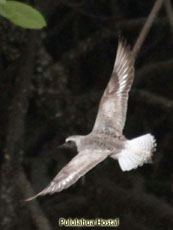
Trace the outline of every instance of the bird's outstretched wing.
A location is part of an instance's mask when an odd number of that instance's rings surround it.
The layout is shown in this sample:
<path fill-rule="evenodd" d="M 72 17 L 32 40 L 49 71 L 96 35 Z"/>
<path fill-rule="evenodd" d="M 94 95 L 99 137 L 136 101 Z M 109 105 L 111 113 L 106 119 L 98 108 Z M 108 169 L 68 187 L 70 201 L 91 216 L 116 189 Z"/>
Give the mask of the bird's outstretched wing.
<path fill-rule="evenodd" d="M 56 192 L 60 192 L 63 190 L 68 188 L 84 175 L 90 170 L 105 159 L 110 153 L 108 152 L 104 152 L 96 150 L 97 151 L 93 151 L 93 153 L 89 150 L 85 150 L 76 155 L 57 175 L 49 185 L 42 191 L 36 195 L 30 198 L 26 199 L 26 201 L 29 201 L 34 199 L 39 196 L 48 194 L 52 194 Z"/>
<path fill-rule="evenodd" d="M 108 84 L 101 99 L 98 112 L 93 130 L 93 131 L 103 131 L 107 129 L 115 130 L 115 134 L 116 133 L 121 135 L 125 124 L 127 107 L 128 94 L 134 79 L 134 57 L 130 49 L 124 42 L 120 41 L 118 45 L 117 53 L 115 62 L 112 75 Z"/>

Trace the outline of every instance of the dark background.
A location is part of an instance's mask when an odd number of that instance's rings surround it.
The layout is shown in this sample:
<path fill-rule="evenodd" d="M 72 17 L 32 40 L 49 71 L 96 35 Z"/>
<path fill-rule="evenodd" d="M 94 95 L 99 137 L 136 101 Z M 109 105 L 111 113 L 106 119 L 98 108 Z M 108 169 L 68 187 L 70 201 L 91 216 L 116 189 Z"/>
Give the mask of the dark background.
<path fill-rule="evenodd" d="M 164 230 L 173 229 L 173 153 L 172 149 L 173 137 L 173 55 L 172 31 L 164 4 L 162 7 L 137 57 L 135 67 L 136 71 L 135 78 L 130 95 L 127 118 L 127 122 L 124 133 L 128 139 L 150 132 L 156 137 L 158 145 L 153 158 L 153 163 L 129 172 L 122 172 L 117 162 L 112 159 L 107 159 L 68 189 L 56 194 L 39 198 L 35 201 L 25 202 L 23 200 L 42 190 L 52 179 L 57 173 L 76 153 L 75 151 L 58 151 L 58 146 L 63 143 L 65 138 L 74 134 L 86 134 L 90 132 L 94 123 L 100 98 L 110 77 L 115 58 L 119 35 L 125 38 L 132 48 L 135 43 L 155 1 L 137 0 L 89 0 L 85 1 L 63 0 L 28 1 L 28 3 L 41 11 L 47 20 L 48 26 L 41 31 L 27 30 L 18 27 L 1 17 L 0 22 L 0 174 L 0 230 L 15 229 L 63 229 L 58 226 L 59 217 L 70 218 L 120 218 L 120 225 L 117 229 L 130 230 Z"/>

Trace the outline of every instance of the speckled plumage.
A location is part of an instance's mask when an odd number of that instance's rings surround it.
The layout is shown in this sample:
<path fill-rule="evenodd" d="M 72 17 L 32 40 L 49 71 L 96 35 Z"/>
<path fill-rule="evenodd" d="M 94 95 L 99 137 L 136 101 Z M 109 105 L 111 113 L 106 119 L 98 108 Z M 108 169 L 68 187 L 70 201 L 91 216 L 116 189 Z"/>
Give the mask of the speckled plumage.
<path fill-rule="evenodd" d="M 67 138 L 65 142 L 71 141 L 75 142 L 79 153 L 63 168 L 46 188 L 35 196 L 26 200 L 31 200 L 41 195 L 50 194 L 61 191 L 69 187 L 90 170 L 108 157 L 118 160 L 120 166 L 123 171 L 127 171 L 142 165 L 151 161 L 151 157 L 156 145 L 154 137 L 150 134 L 143 135 L 143 136 L 128 140 L 123 136 L 122 132 L 125 124 L 127 107 L 128 96 L 134 77 L 134 57 L 129 47 L 121 41 L 119 43 L 115 62 L 112 75 L 101 99 L 95 123 L 92 132 L 85 136 L 72 136 Z"/>

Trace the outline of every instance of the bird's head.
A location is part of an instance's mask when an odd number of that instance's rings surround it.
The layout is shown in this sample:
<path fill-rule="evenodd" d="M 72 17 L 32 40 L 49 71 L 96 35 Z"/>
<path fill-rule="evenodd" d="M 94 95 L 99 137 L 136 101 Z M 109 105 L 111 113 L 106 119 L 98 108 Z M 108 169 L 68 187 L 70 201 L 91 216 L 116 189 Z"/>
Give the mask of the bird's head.
<path fill-rule="evenodd" d="M 64 151 L 71 151 L 77 153 L 80 149 L 81 140 L 82 136 L 76 135 L 75 136 L 71 136 L 67 138 L 66 137 L 65 143 L 59 146 L 58 149 Z"/>
<path fill-rule="evenodd" d="M 69 143 L 75 143 L 77 147 L 80 145 L 82 136 L 76 135 L 72 135 L 74 136 L 71 136 L 67 138 L 66 137 L 65 143 L 71 144 Z"/>

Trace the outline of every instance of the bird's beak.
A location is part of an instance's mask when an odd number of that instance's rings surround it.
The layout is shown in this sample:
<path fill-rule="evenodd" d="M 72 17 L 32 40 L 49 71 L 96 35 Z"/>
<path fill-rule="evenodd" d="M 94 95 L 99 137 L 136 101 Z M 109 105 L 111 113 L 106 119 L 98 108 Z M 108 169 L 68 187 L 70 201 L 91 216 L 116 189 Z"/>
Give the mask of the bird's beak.
<path fill-rule="evenodd" d="M 59 151 L 60 150 L 63 150 L 67 148 L 66 143 L 63 144 L 58 146 Z"/>

